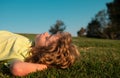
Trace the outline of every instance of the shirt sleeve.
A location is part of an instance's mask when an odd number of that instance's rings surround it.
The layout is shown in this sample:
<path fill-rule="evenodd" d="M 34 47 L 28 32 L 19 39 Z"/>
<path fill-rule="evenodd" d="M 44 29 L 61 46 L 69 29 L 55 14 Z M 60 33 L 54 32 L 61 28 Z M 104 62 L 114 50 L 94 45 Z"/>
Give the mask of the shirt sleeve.
<path fill-rule="evenodd" d="M 1 32 L 0 30 L 0 61 L 6 61 L 5 64 L 5 65 L 9 65 L 12 61 L 17 60 L 24 61 L 25 58 L 29 56 L 29 53 L 28 52 L 30 51 L 30 47 L 32 43 L 29 39 L 21 35 L 15 34 L 10 32 L 4 31 Z"/>

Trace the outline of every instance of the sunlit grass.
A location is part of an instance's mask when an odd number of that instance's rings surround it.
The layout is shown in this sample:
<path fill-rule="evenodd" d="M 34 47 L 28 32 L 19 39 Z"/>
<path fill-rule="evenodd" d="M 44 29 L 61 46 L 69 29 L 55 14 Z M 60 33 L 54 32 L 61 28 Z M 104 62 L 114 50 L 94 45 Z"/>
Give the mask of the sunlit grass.
<path fill-rule="evenodd" d="M 80 60 L 74 64 L 71 68 L 63 69 L 58 69 L 54 68 L 48 69 L 44 71 L 39 71 L 35 73 L 31 73 L 31 74 L 25 77 L 21 77 L 24 78 L 120 78 L 120 46 L 120 41 L 118 40 L 97 39 L 81 37 L 73 37 L 73 42 L 77 45 L 80 52 L 81 56 Z M 11 75 L 9 71 L 9 69 L 5 68 L 4 65 L 3 66 L 1 62 L 0 69 L 0 78 L 13 78 L 15 77 Z M 24 35 L 33 40 L 35 36 L 36 35 L 26 35 L 28 34 Z"/>

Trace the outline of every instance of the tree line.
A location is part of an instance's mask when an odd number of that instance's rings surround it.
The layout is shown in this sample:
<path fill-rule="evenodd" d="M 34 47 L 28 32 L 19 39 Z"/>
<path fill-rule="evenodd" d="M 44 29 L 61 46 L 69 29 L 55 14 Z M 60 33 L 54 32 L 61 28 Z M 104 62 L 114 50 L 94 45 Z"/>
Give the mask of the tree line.
<path fill-rule="evenodd" d="M 108 10 L 102 10 L 98 12 L 95 16 L 88 24 L 86 28 L 84 28 L 82 27 L 77 33 L 78 36 L 83 36 L 85 32 L 86 34 L 86 36 L 89 37 L 101 38 L 112 39 L 120 39 L 120 0 L 115 0 L 112 2 L 106 3 L 107 9 Z"/>
<path fill-rule="evenodd" d="M 86 28 L 82 27 L 81 26 L 80 30 L 77 31 L 77 35 L 80 36 L 92 37 L 97 38 L 112 39 L 120 39 L 120 0 L 113 0 L 112 2 L 106 3 L 107 10 L 102 10 L 97 13 L 91 20 L 88 24 Z M 50 27 L 50 28 L 49 32 L 53 34 L 57 33 L 59 31 L 63 32 L 66 28 L 66 27 L 63 21 L 59 20 L 58 20 L 55 22 L 57 23 Z"/>

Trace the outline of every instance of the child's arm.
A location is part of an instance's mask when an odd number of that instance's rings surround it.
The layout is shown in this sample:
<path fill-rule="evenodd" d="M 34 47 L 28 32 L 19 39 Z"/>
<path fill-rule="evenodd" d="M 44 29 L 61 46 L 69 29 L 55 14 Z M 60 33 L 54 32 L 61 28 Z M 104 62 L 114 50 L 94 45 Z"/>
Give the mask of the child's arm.
<path fill-rule="evenodd" d="M 43 70 L 48 68 L 47 67 L 47 66 L 43 64 L 37 64 L 25 62 L 19 61 L 17 60 L 13 62 L 10 66 L 10 70 L 13 75 L 18 76 L 24 76 L 29 74 L 30 73 Z"/>

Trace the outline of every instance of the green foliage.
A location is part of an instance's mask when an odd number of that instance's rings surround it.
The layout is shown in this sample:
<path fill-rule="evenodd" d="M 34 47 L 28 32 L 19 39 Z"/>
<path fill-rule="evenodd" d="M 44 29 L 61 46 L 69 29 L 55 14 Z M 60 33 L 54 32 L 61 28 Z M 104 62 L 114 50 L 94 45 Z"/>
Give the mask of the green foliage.
<path fill-rule="evenodd" d="M 108 11 L 107 9 L 109 16 L 109 17 L 111 24 L 110 22 L 111 26 L 110 24 L 112 30 L 110 31 L 115 34 L 119 34 L 120 36 L 120 0 L 113 0 L 113 2 L 107 3 L 107 7 Z"/>
<path fill-rule="evenodd" d="M 58 31 L 63 32 L 66 28 L 66 27 L 63 22 L 64 21 L 58 20 L 57 20 L 55 25 L 51 26 L 50 30 L 48 31 L 52 34 L 56 34 Z"/>
<path fill-rule="evenodd" d="M 87 37 L 103 38 L 110 39 L 120 39 L 120 0 L 113 0 L 112 2 L 106 3 L 107 10 L 102 10 L 97 13 L 92 21 L 89 22 L 87 28 Z"/>
<path fill-rule="evenodd" d="M 108 26 L 109 20 L 108 19 L 108 15 L 106 11 L 107 10 L 102 10 L 98 12 L 95 16 L 90 22 L 89 24 L 88 22 L 87 31 L 87 37 L 101 38 L 108 38 L 108 34 L 106 33 L 106 29 Z"/>
<path fill-rule="evenodd" d="M 99 21 L 95 19 L 94 19 L 88 24 L 87 29 L 87 37 L 95 37 L 100 38 L 100 34 L 99 36 L 100 32 L 100 28 L 101 26 Z"/>
<path fill-rule="evenodd" d="M 81 37 L 81 36 L 85 36 L 86 34 L 86 29 L 82 27 L 81 28 L 77 33 L 77 35 Z"/>
<path fill-rule="evenodd" d="M 111 40 L 105 39 L 107 40 L 101 39 L 88 38 L 82 37 L 73 37 L 73 43 L 77 45 L 81 55 L 80 61 L 79 59 L 72 67 L 65 69 L 60 69 L 54 68 L 48 69 L 44 71 L 40 71 L 33 73 L 29 74 L 28 76 L 22 77 L 16 77 L 11 75 L 8 68 L 6 68 L 1 62 L 0 67 L 0 78 L 120 78 L 120 46 L 120 41 L 118 40 Z M 29 35 L 29 37 L 31 40 L 34 36 Z"/>

